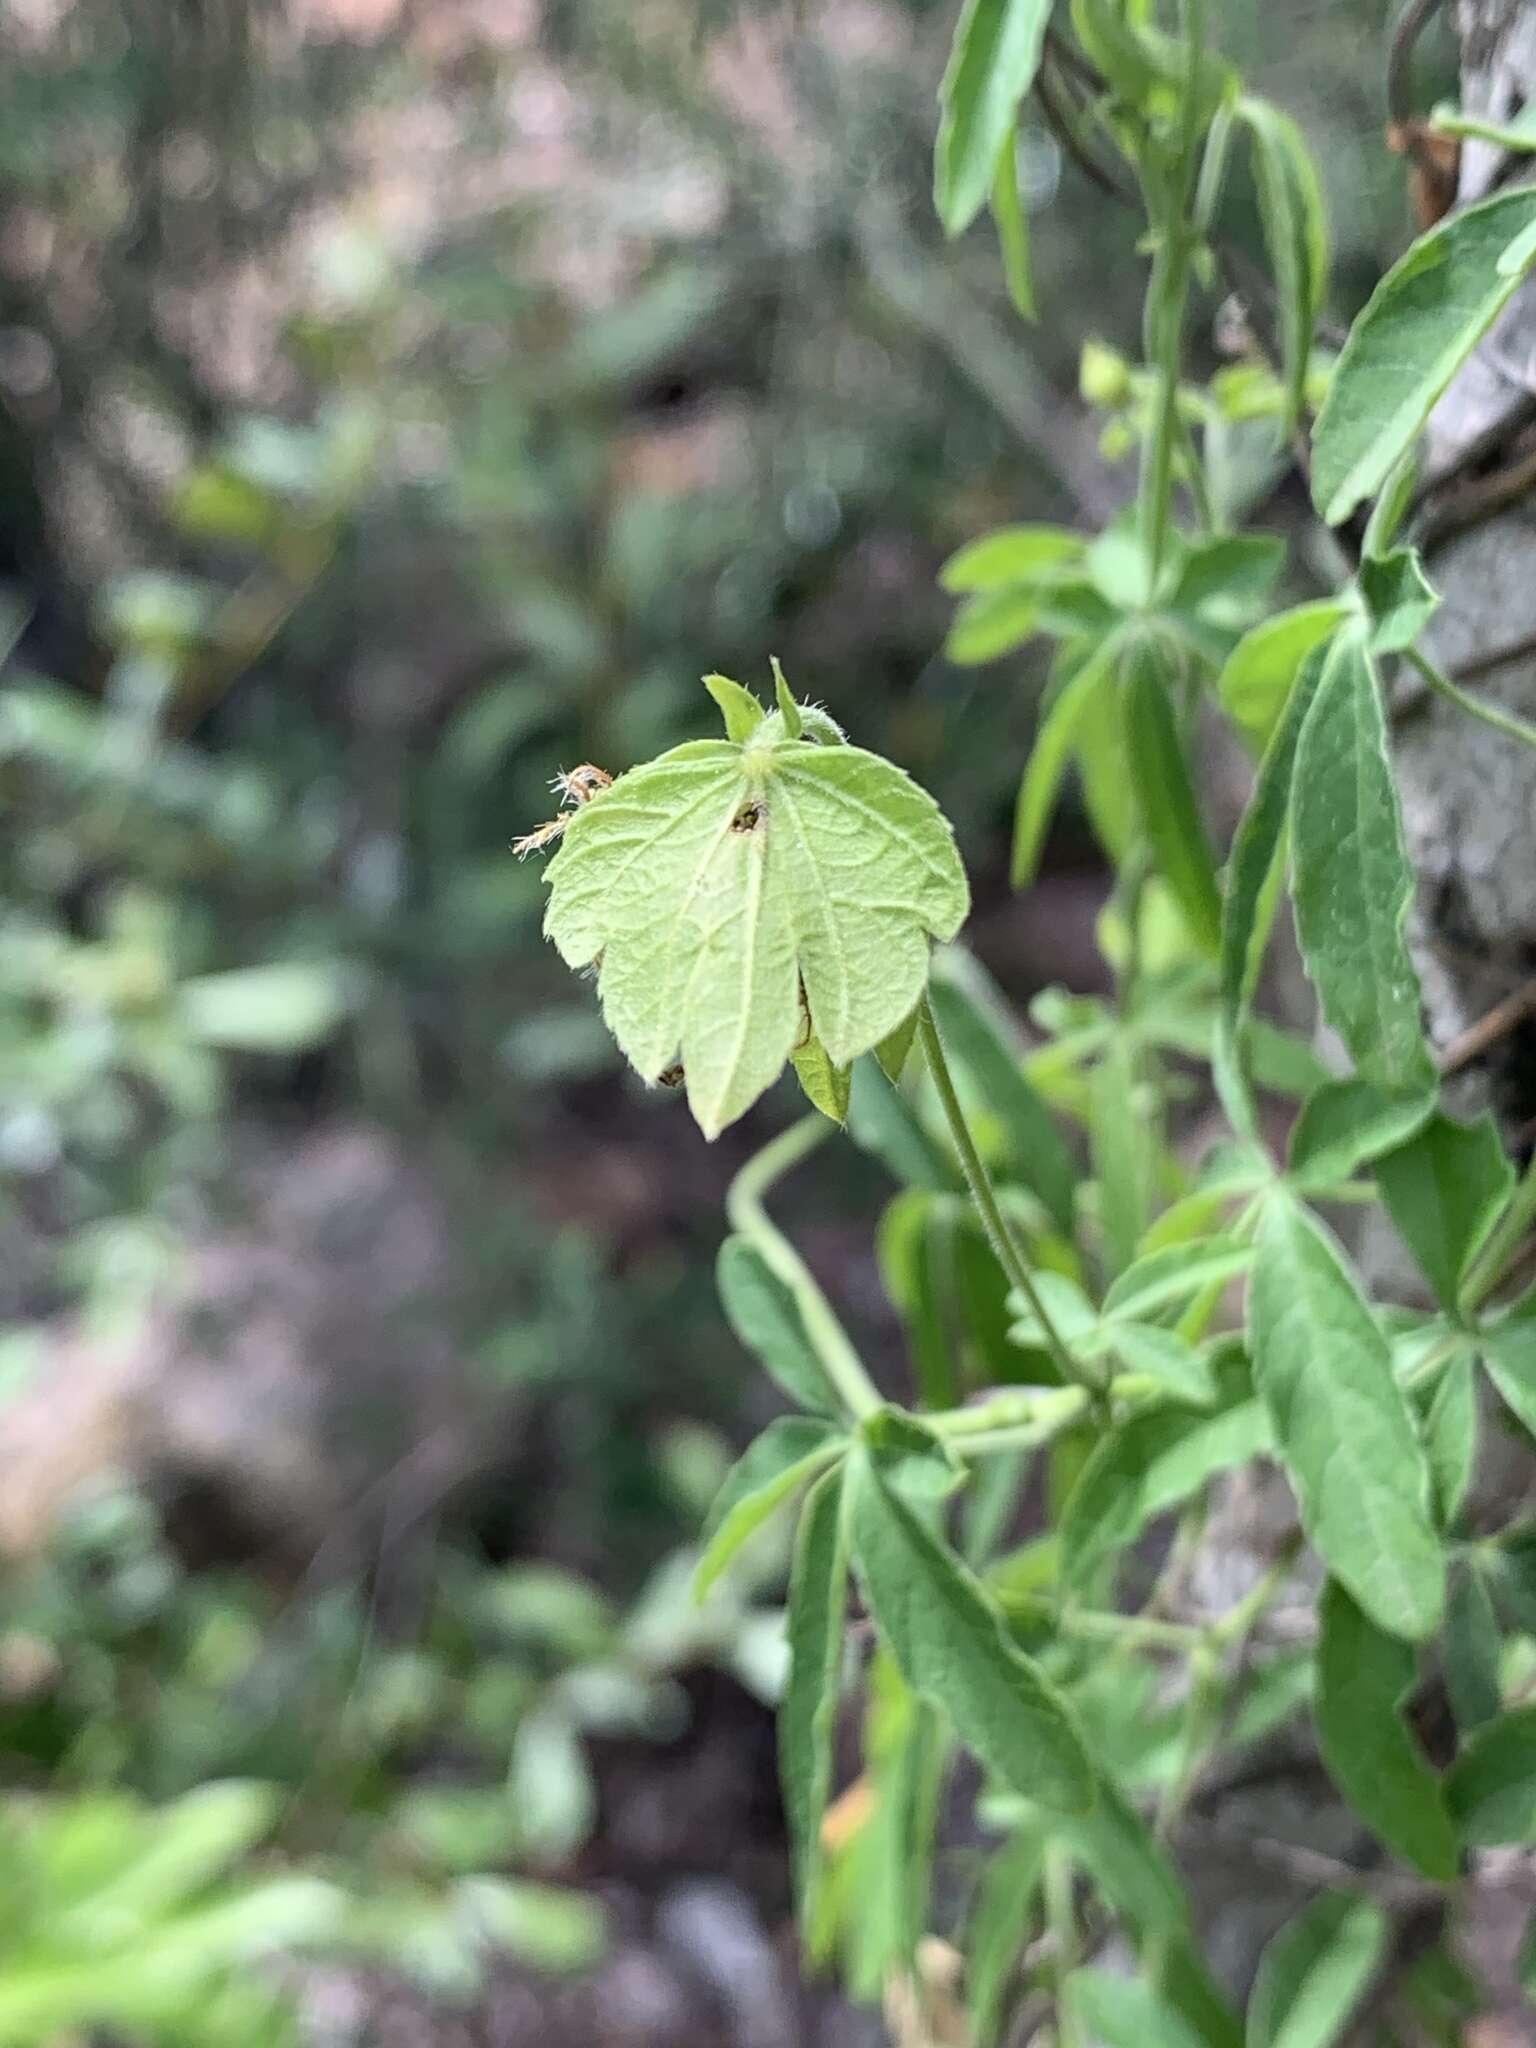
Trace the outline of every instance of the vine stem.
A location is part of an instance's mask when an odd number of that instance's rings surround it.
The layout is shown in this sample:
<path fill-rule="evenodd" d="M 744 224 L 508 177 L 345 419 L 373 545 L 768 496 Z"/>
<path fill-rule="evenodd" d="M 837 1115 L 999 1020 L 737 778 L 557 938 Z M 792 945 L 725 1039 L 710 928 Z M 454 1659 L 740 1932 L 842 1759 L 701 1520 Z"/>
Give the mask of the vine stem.
<path fill-rule="evenodd" d="M 1142 467 L 1139 510 L 1142 542 L 1147 555 L 1149 582 L 1156 583 L 1170 530 L 1175 446 L 1179 438 L 1178 402 L 1184 326 L 1197 231 L 1190 221 L 1197 188 L 1197 155 L 1199 147 L 1199 72 L 1204 50 L 1204 0 L 1182 0 L 1181 23 L 1186 53 L 1180 133 L 1171 176 L 1163 177 L 1148 153 L 1142 173 L 1143 190 L 1159 239 L 1146 299 L 1145 342 L 1147 356 L 1158 377 L 1158 392 Z M 1217 138 L 1217 151 L 1225 150 L 1225 137 Z"/>
<path fill-rule="evenodd" d="M 1459 1305 L 1466 1314 L 1476 1314 L 1503 1277 L 1536 1217 L 1536 1159 L 1533 1159 L 1515 1190 L 1507 1208 L 1481 1253 L 1477 1257 L 1461 1291 Z"/>
<path fill-rule="evenodd" d="M 991 1247 L 1010 1285 L 1022 1295 L 1045 1335 L 1048 1348 L 1064 1379 L 1102 1398 L 1105 1389 L 1074 1356 L 1045 1306 L 1026 1256 L 1000 1206 L 994 1188 L 962 1109 L 929 1000 L 925 993 L 918 1010 L 918 1035 L 954 1142 L 967 1188 Z"/>
<path fill-rule="evenodd" d="M 738 1172 L 727 1193 L 725 1207 L 732 1228 L 757 1246 L 768 1266 L 795 1296 L 809 1337 L 835 1391 L 855 1418 L 867 1416 L 882 1406 L 882 1399 L 831 1306 L 803 1259 L 767 1214 L 764 1199 L 769 1189 L 819 1147 L 836 1127 L 818 1112 L 812 1112 L 773 1139 Z"/>
<path fill-rule="evenodd" d="M 1406 650 L 1408 660 L 1431 689 L 1464 712 L 1478 719 L 1503 734 L 1536 748 L 1536 726 L 1501 708 L 1481 701 L 1455 683 L 1414 646 Z"/>
<path fill-rule="evenodd" d="M 1052 1938 L 1058 2048 L 1086 2048 L 1079 2030 L 1063 1995 L 1065 1984 L 1078 1962 L 1078 1934 L 1074 1894 L 1074 1875 L 1071 1859 L 1062 1845 L 1052 1842 L 1044 1849 L 1043 1888 L 1047 1926 Z"/>

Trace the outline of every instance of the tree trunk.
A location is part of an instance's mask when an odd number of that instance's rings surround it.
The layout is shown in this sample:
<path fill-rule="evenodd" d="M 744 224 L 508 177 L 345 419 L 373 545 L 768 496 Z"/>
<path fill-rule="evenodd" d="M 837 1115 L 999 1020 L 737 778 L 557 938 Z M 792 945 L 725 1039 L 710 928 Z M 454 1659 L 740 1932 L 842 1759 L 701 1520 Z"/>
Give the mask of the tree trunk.
<path fill-rule="evenodd" d="M 1421 880 L 1415 938 L 1433 1038 L 1442 1049 L 1527 985 L 1536 969 L 1536 751 L 1522 747 L 1426 691 L 1417 678 L 1398 680 L 1396 756 L 1411 848 Z M 1536 281 L 1524 285 L 1439 406 L 1431 423 L 1425 541 L 1431 579 L 1445 599 L 1423 642 L 1432 659 L 1476 693 L 1530 719 L 1536 716 L 1536 509 L 1528 495 L 1536 475 Z M 1508 122 L 1536 95 L 1536 4 L 1531 0 L 1460 0 L 1455 20 L 1463 42 L 1462 105 L 1493 122 Z M 1492 1100 L 1514 1145 L 1528 1150 L 1536 1104 L 1536 1018 L 1514 1022 L 1455 1085 L 1465 1107 Z M 1529 171 L 1486 143 L 1468 142 L 1462 154 L 1458 196 L 1464 205 Z"/>

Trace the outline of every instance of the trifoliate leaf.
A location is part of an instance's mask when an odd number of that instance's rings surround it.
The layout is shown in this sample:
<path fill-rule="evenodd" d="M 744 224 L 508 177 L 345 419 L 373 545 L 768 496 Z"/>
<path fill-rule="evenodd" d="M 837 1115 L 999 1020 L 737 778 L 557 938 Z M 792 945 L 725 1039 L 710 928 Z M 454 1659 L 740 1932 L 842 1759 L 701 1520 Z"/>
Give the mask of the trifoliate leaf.
<path fill-rule="evenodd" d="M 597 966 L 603 1013 L 621 1048 L 645 1080 L 654 1082 L 681 1055 L 690 1108 L 709 1138 L 738 1117 L 775 1081 L 804 1032 L 805 1013 L 830 1063 L 843 1068 L 906 1022 L 927 982 L 930 941 L 953 938 L 968 909 L 968 889 L 950 828 L 931 798 L 895 765 L 846 743 L 826 715 L 793 704 L 801 734 L 795 738 L 783 709 L 765 716 L 744 739 L 689 742 L 617 779 L 574 810 L 548 874 L 551 896 L 544 928 L 570 967 Z M 748 725 L 741 703 L 719 689 L 736 732 Z"/>

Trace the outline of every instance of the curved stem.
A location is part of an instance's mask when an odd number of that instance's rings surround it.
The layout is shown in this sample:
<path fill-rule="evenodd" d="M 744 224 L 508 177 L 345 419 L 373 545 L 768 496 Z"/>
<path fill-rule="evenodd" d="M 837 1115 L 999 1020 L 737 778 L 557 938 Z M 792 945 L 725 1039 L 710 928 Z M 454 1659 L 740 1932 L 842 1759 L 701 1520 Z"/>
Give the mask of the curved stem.
<path fill-rule="evenodd" d="M 1536 747 L 1536 727 L 1499 707 L 1482 702 L 1455 683 L 1413 646 L 1406 650 L 1407 658 L 1430 688 L 1463 711 L 1508 736 L 1529 746 Z"/>
<path fill-rule="evenodd" d="M 1476 1314 L 1503 1278 L 1536 1218 L 1536 1160 L 1532 1161 L 1518 1185 L 1505 1211 L 1483 1249 L 1476 1258 L 1460 1291 L 1459 1306 L 1465 1314 Z"/>
<path fill-rule="evenodd" d="M 1010 1285 L 1022 1295 L 1045 1335 L 1048 1348 L 1064 1379 L 1102 1397 L 1103 1386 L 1073 1355 L 1051 1317 L 1038 1290 L 1026 1256 L 1000 1206 L 994 1188 L 962 1109 L 928 998 L 925 993 L 918 1010 L 918 1033 L 951 1134 L 967 1188 L 991 1247 Z"/>
<path fill-rule="evenodd" d="M 825 1141 L 835 1127 L 814 1111 L 772 1140 L 739 1171 L 727 1192 L 725 1209 L 732 1228 L 755 1244 L 770 1268 L 795 1296 L 807 1333 L 835 1391 L 855 1418 L 870 1414 L 883 1403 L 848 1335 L 803 1259 L 768 1215 L 763 1200 L 769 1189 Z"/>

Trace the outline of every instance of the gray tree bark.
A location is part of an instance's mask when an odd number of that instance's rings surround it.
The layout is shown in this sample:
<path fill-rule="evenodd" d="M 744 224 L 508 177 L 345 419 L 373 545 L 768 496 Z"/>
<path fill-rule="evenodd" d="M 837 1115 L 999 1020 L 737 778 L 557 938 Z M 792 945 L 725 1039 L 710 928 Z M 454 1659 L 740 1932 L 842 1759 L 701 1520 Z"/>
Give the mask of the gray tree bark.
<path fill-rule="evenodd" d="M 1415 937 L 1432 1035 L 1442 1049 L 1522 988 L 1536 969 L 1536 755 L 1428 693 L 1416 678 L 1398 682 L 1396 754 L 1409 840 L 1421 881 Z M 1530 497 L 1536 441 L 1536 282 L 1524 285 L 1440 404 L 1430 425 L 1425 535 L 1431 578 L 1446 600 L 1424 639 L 1430 658 L 1476 693 L 1530 718 L 1536 713 L 1536 505 Z M 1460 0 L 1455 15 L 1463 49 L 1462 105 L 1493 122 L 1509 122 L 1536 94 L 1536 5 L 1530 0 Z M 1513 1142 L 1522 1143 L 1536 1110 L 1536 1023 L 1527 1017 L 1494 1042 L 1458 1087 L 1462 1096 L 1493 1101 Z M 1461 157 L 1458 203 L 1469 203 L 1530 170 L 1484 142 L 1468 142 Z"/>

